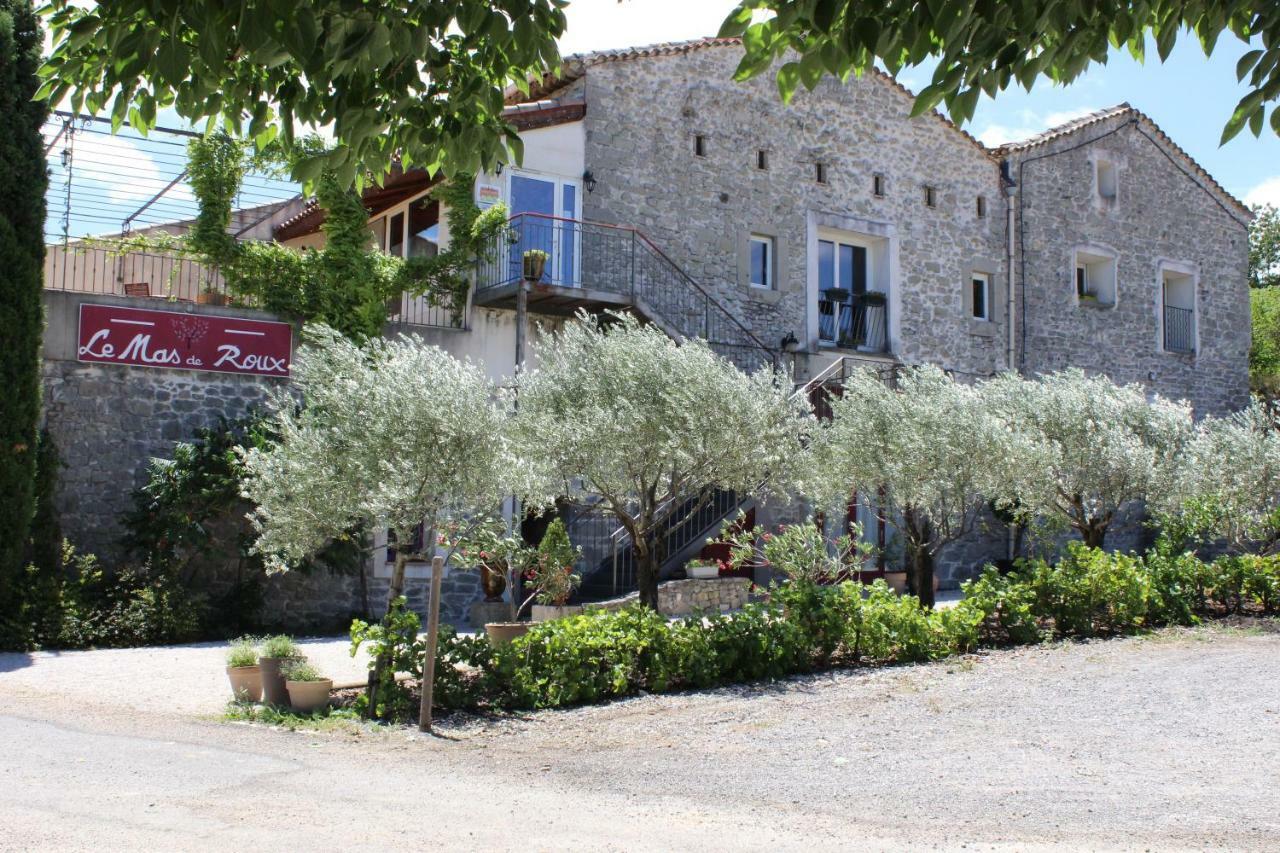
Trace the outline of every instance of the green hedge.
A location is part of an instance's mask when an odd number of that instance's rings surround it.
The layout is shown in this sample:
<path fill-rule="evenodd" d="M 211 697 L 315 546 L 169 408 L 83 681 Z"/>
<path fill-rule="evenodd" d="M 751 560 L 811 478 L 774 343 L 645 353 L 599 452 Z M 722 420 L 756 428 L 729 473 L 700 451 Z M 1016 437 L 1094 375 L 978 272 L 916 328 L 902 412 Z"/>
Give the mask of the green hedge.
<path fill-rule="evenodd" d="M 965 597 L 953 608 L 929 611 L 912 596 L 897 596 L 880 580 L 865 589 L 851 582 L 828 587 L 798 581 L 772 587 L 767 601 L 748 604 L 742 611 L 673 621 L 640 607 L 610 612 L 594 612 L 539 624 L 509 645 L 494 647 L 482 638 L 460 637 L 448 630 L 442 633 L 437 664 L 436 702 L 442 708 L 546 708 L 611 699 L 644 691 L 664 692 L 778 678 L 828 667 L 928 661 L 986 646 L 1031 643 L 1063 637 L 1084 638 L 1132 633 L 1165 624 L 1194 624 L 1201 615 L 1256 606 L 1270 613 L 1280 606 L 1280 557 L 1226 557 L 1209 565 L 1192 555 L 1158 550 L 1143 557 L 1108 553 L 1076 544 L 1056 565 L 1032 560 L 1006 576 L 989 567 L 981 577 L 964 585 Z"/>

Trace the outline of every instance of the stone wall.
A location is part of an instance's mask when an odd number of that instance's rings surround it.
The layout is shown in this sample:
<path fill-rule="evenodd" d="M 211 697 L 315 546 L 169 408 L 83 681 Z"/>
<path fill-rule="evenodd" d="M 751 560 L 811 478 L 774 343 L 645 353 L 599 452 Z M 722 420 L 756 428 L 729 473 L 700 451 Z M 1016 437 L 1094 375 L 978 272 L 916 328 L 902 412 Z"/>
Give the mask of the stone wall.
<path fill-rule="evenodd" d="M 933 361 L 954 369 L 986 375 L 1004 365 L 1002 310 L 992 310 L 992 321 L 974 321 L 966 311 L 965 293 L 973 270 L 993 274 L 993 308 L 1004 305 L 1004 220 L 998 163 L 976 143 L 935 115 L 908 118 L 913 101 L 905 90 L 876 73 L 843 84 L 827 78 L 812 93 L 801 89 L 789 106 L 780 101 L 771 73 L 741 84 L 731 79 L 741 51 L 731 47 L 711 47 L 686 53 L 591 65 L 586 76 L 586 164 L 600 183 L 583 201 L 586 219 L 637 226 L 699 283 L 712 290 L 771 347 L 790 331 L 811 348 L 817 345 L 816 246 L 819 227 L 857 232 L 887 239 L 890 325 L 896 353 L 908 362 Z M 747 280 L 745 243 L 752 232 L 775 237 L 778 263 L 773 291 L 751 288 Z M 937 188 L 937 206 L 925 206 L 924 184 Z M 706 156 L 694 156 L 694 134 L 706 137 Z M 885 176 L 885 196 L 872 193 L 875 174 Z M 817 183 L 815 163 L 824 163 L 827 183 Z M 768 169 L 756 168 L 758 150 L 767 152 Z M 986 218 L 977 216 L 977 197 L 986 198 Z"/>
<path fill-rule="evenodd" d="M 1020 184 L 1022 226 L 1020 235 L 1025 301 L 1024 369 L 1028 376 L 1072 367 L 1106 373 L 1120 383 L 1137 382 L 1166 397 L 1190 399 L 1199 414 L 1229 412 L 1247 403 L 1247 355 L 1250 344 L 1250 317 L 1247 278 L 1247 230 L 1242 214 L 1190 170 L 1184 159 L 1130 113 L 1123 113 L 1013 156 L 1012 175 Z M 1183 264 L 1197 273 L 1199 351 L 1193 354 L 1161 352 L 1159 280 L 1161 262 Z M 1115 254 L 1117 275 L 1116 304 L 1109 306 L 1076 299 L 1073 253 L 1078 246 L 1094 246 Z M 1107 201 L 1096 190 L 1095 163 L 1100 159 L 1115 165 L 1118 180 L 1115 200 Z"/>
<path fill-rule="evenodd" d="M 698 612 L 727 612 L 739 610 L 748 602 L 751 582 L 745 578 L 727 577 L 715 579 L 682 579 L 663 582 L 658 587 L 658 611 L 667 616 L 683 616 Z M 638 602 L 638 592 L 620 598 L 586 605 L 584 610 L 617 610 Z"/>

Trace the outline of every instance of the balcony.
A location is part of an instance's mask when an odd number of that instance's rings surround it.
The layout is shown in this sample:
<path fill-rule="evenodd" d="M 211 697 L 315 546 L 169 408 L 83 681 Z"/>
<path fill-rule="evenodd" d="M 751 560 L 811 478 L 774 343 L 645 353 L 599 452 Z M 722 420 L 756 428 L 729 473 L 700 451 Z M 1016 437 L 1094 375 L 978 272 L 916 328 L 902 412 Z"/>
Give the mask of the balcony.
<path fill-rule="evenodd" d="M 1165 305 L 1164 309 L 1163 336 L 1163 347 L 1166 352 L 1181 353 L 1195 353 L 1195 335 L 1194 310 Z"/>
<path fill-rule="evenodd" d="M 889 351 L 887 328 L 888 311 L 886 294 L 872 291 L 853 294 L 837 288 L 822 291 L 818 302 L 819 338 L 821 344 L 872 353 L 885 353 Z"/>
<path fill-rule="evenodd" d="M 778 364 L 778 353 L 761 342 L 747 326 L 636 229 L 529 213 L 513 215 L 506 233 L 500 234 L 478 268 L 474 304 L 479 307 L 514 308 L 522 274 L 522 259 L 526 251 L 539 250 L 548 254 L 543 277 L 531 286 L 528 296 L 529 311 L 552 315 L 570 315 L 581 308 L 594 313 L 607 310 L 628 310 L 640 315 L 676 339 L 703 338 L 711 348 L 749 372 Z"/>

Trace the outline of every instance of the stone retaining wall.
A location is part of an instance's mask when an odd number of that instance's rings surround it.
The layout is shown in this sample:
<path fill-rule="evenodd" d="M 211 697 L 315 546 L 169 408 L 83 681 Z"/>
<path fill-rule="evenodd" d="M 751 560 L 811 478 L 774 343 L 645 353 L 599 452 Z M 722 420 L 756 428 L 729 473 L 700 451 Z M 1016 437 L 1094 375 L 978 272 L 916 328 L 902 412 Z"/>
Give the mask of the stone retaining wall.
<path fill-rule="evenodd" d="M 716 579 L 685 579 L 668 581 L 658 586 L 658 611 L 667 616 L 683 616 L 698 612 L 728 612 L 742 609 L 748 601 L 751 582 L 744 578 L 729 577 Z M 638 602 L 638 592 L 620 598 L 586 605 L 585 610 L 616 610 Z"/>

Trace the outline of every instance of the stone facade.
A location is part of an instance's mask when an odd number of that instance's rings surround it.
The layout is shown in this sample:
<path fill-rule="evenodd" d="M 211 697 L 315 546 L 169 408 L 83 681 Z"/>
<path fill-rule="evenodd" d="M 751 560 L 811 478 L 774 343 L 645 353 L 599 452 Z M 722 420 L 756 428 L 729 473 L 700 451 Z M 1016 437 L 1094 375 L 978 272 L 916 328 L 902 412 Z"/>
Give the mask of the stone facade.
<path fill-rule="evenodd" d="M 1247 215 L 1139 112 L 1123 106 L 1087 119 L 1068 132 L 1046 133 L 1047 139 L 1009 148 L 1010 174 L 1019 186 L 1021 228 L 1018 232 L 1021 329 L 1019 344 L 1023 372 L 1032 375 L 1073 367 L 1104 373 L 1120 383 L 1138 382 L 1166 397 L 1190 400 L 1198 415 L 1226 413 L 1248 402 L 1247 356 L 1250 344 Z M 1186 273 L 1194 279 L 1197 341 L 1194 353 L 1165 352 L 1161 335 L 1161 274 L 1164 269 Z M 1113 260 L 1116 275 L 1114 299 L 1078 300 L 1074 256 L 1081 250 Z M 1099 161 L 1115 171 L 1114 197 L 1105 197 L 1097 182 Z"/>
<path fill-rule="evenodd" d="M 882 244 L 881 270 L 869 286 L 889 293 L 889 324 L 894 353 L 907 362 L 931 361 L 959 371 L 988 375 L 1004 365 L 1003 320 L 975 321 L 964 312 L 969 274 L 978 269 L 993 276 L 994 304 L 1002 305 L 1004 238 L 998 161 L 974 141 L 936 115 L 909 118 L 913 99 L 904 89 L 878 73 L 841 83 L 827 79 L 812 92 L 801 90 L 790 105 L 781 104 L 771 74 L 740 84 L 731 79 L 740 54 L 734 49 L 714 48 L 591 65 L 585 75 L 586 164 L 600 185 L 584 199 L 584 218 L 638 227 L 703 286 L 714 291 L 770 347 L 788 333 L 817 350 L 816 249 L 819 229 L 852 233 Z M 775 289 L 751 288 L 746 274 L 746 241 L 752 233 L 774 237 L 776 249 Z M 935 189 L 935 207 L 925 205 L 925 185 Z M 695 155 L 694 135 L 703 136 L 705 155 Z M 875 176 L 882 175 L 884 196 L 875 196 Z M 759 151 L 765 152 L 768 169 L 756 168 Z M 824 165 L 825 183 L 816 181 L 817 163 Z M 986 217 L 977 216 L 979 196 L 985 199 Z"/>
<path fill-rule="evenodd" d="M 683 579 L 667 581 L 658 585 L 658 611 L 667 616 L 683 616 L 695 613 L 728 612 L 739 610 L 748 602 L 751 584 L 751 580 L 735 577 L 727 577 L 715 579 Z M 585 610 L 617 610 L 638 602 L 638 592 L 617 599 L 585 605 Z"/>

